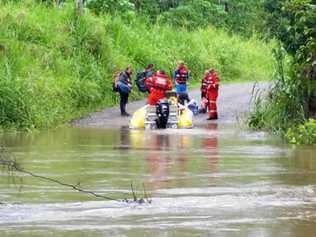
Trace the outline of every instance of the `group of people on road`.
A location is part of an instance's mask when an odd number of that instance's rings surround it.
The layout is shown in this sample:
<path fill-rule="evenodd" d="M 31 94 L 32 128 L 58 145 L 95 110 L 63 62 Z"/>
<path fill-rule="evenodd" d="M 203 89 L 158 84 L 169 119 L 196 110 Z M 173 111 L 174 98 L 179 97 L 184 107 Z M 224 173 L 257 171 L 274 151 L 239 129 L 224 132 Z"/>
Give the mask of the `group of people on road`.
<path fill-rule="evenodd" d="M 173 72 L 172 78 L 163 70 L 154 71 L 154 65 L 150 64 L 145 68 L 143 72 L 137 74 L 136 79 L 136 83 L 140 91 L 144 92 L 148 92 L 148 96 L 147 103 L 150 105 L 156 105 L 161 99 L 166 98 L 166 92 L 172 90 L 174 83 L 178 102 L 183 105 L 190 100 L 187 87 L 190 76 L 189 70 L 183 62 L 179 62 L 176 69 Z M 208 120 L 216 119 L 218 118 L 216 101 L 218 96 L 219 83 L 220 79 L 215 69 L 209 69 L 205 71 L 200 87 L 201 95 L 201 105 L 199 111 L 201 113 L 208 113 Z M 130 65 L 123 71 L 115 74 L 115 79 L 113 83 L 113 90 L 119 93 L 120 97 L 120 110 L 122 116 L 130 116 L 126 111 L 126 105 L 128 102 L 128 96 L 132 89 L 132 69 Z"/>

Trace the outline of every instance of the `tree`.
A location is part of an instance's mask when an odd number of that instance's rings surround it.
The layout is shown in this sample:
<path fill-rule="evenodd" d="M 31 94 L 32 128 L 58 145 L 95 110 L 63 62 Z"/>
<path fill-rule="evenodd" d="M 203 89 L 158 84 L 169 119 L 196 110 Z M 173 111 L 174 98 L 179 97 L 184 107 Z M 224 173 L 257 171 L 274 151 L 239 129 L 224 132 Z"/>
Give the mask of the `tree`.
<path fill-rule="evenodd" d="M 288 53 L 293 56 L 293 63 L 292 67 L 293 69 L 292 78 L 296 81 L 297 87 L 301 91 L 301 95 L 305 100 L 304 106 L 307 117 L 309 114 L 309 109 L 314 101 L 316 87 L 315 83 L 316 73 L 316 30 L 315 26 L 316 22 L 316 0 L 280 0 L 276 1 L 272 0 L 268 0 L 265 4 L 265 9 L 270 13 L 267 18 L 267 23 L 270 35 L 275 37 L 281 41 L 283 46 Z"/>
<path fill-rule="evenodd" d="M 84 0 L 75 0 L 75 5 L 76 13 L 77 15 L 81 15 L 83 13 L 84 7 Z"/>
<path fill-rule="evenodd" d="M 87 7 L 89 8 L 97 14 L 100 14 L 105 12 L 112 13 L 118 12 L 121 13 L 131 10 L 134 10 L 135 7 L 132 1 L 126 0 L 87 0 Z"/>

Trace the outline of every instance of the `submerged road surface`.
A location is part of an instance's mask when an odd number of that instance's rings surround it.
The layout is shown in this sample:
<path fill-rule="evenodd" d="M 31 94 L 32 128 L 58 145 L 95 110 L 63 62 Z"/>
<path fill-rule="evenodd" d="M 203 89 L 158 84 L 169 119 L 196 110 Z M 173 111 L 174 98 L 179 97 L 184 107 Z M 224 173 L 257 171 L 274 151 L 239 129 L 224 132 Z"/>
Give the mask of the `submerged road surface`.
<path fill-rule="evenodd" d="M 263 90 L 268 87 L 268 83 L 262 83 L 248 82 L 246 83 L 239 83 L 225 84 L 220 86 L 219 96 L 218 101 L 218 108 L 219 116 L 218 123 L 225 122 L 236 122 L 236 119 L 240 116 L 242 116 L 249 111 L 251 97 L 253 90 Z M 130 117 L 121 117 L 120 115 L 119 106 L 117 106 L 112 108 L 108 108 L 101 111 L 92 113 L 85 117 L 75 121 L 72 123 L 74 126 L 87 127 L 115 127 L 128 126 L 128 124 Z M 127 111 L 132 114 L 134 112 L 139 108 L 146 104 L 146 100 L 142 100 L 140 101 L 132 102 L 127 105 Z M 194 117 L 194 122 L 195 126 L 199 126 L 204 125 L 211 122 L 206 120 L 207 116 L 206 114 Z M 200 105 L 200 91 L 196 89 L 189 93 L 190 97 L 196 100 Z"/>
<path fill-rule="evenodd" d="M 118 108 L 110 108 L 74 122 L 74 126 L 68 126 L 35 133 L 0 133 L 0 143 L 10 152 L 1 158 L 11 157 L 25 170 L 113 198 L 132 198 L 131 181 L 139 198 L 144 196 L 143 183 L 153 202 L 144 204 L 126 203 L 97 198 L 50 181 L 36 178 L 23 173 L 0 168 L 0 237 L 40 237 L 44 236 L 65 237 L 97 237 L 101 236 L 122 237 L 202 237 L 210 236 L 293 237 L 316 236 L 316 148 L 312 146 L 296 147 L 289 146 L 279 139 L 262 132 L 247 131 L 236 124 L 236 115 L 248 111 L 253 83 L 221 85 L 219 101 L 219 121 L 206 121 L 206 115 L 198 115 L 195 120 L 196 127 L 191 129 L 139 130 L 127 129 L 128 118 L 120 118 Z M 132 112 L 144 104 L 144 100 L 129 104 L 128 109 Z M 199 101 L 199 91 L 194 91 L 190 94 Z M 268 84 L 260 84 L 260 88 L 265 88 Z"/>

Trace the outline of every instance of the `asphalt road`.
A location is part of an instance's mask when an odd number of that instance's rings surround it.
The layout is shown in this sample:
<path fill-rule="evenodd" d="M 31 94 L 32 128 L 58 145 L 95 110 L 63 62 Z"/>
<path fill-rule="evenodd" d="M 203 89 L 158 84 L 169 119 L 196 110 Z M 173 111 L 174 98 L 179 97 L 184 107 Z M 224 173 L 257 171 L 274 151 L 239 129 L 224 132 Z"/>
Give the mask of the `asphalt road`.
<path fill-rule="evenodd" d="M 221 85 L 219 91 L 218 104 L 217 102 L 219 119 L 215 121 L 214 120 L 210 121 L 206 120 L 207 116 L 206 114 L 200 114 L 194 117 L 194 126 L 202 126 L 208 123 L 236 123 L 239 119 L 244 118 L 246 113 L 249 112 L 252 91 L 258 89 L 263 91 L 267 88 L 269 84 L 265 82 L 256 83 L 254 82 L 248 82 L 244 83 L 234 83 Z M 101 128 L 118 127 L 127 126 L 131 117 L 121 117 L 120 115 L 119 106 L 108 108 L 101 111 L 91 113 L 87 116 L 74 121 L 70 124 L 74 126 L 85 127 L 94 127 Z M 131 114 L 146 103 L 146 100 L 141 100 L 139 101 L 132 102 L 127 105 L 127 111 Z M 196 100 L 200 104 L 200 91 L 196 89 L 189 92 L 190 97 Z"/>

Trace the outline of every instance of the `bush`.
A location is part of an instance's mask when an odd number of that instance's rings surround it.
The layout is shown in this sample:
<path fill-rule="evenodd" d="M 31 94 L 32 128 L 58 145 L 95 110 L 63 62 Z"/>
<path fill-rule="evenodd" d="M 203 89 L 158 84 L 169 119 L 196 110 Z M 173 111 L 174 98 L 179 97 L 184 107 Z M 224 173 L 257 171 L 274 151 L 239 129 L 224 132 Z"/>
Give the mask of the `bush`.
<path fill-rule="evenodd" d="M 293 69 L 289 67 L 289 59 L 286 55 L 283 48 L 280 47 L 278 50 L 274 50 L 275 62 L 275 71 L 274 76 L 275 80 L 273 85 L 267 94 L 256 94 L 253 98 L 253 109 L 250 114 L 248 120 L 248 125 L 252 128 L 259 129 L 263 129 L 263 128 L 272 132 L 283 136 L 288 128 L 293 126 L 295 124 L 303 123 L 305 117 L 304 113 L 302 92 L 302 88 L 292 76 L 291 78 L 291 73 L 293 73 Z"/>
<path fill-rule="evenodd" d="M 188 29 L 193 29 L 199 27 L 207 27 L 211 23 L 216 26 L 225 27 L 225 19 L 227 14 L 224 10 L 224 8 L 214 3 L 209 2 L 204 0 L 196 0 L 189 4 L 180 5 L 176 8 L 171 9 L 163 14 L 159 17 L 161 22 L 167 23 L 174 26 L 180 27 L 184 27 Z"/>
<path fill-rule="evenodd" d="M 306 145 L 316 144 L 316 120 L 312 119 L 310 119 L 299 125 L 297 127 L 289 128 L 286 134 L 286 139 L 287 137 L 288 142 L 295 144 L 308 144 Z"/>
<path fill-rule="evenodd" d="M 105 0 L 107 1 L 101 0 L 88 0 L 87 3 L 87 7 L 91 9 L 94 12 L 98 14 L 104 13 L 108 12 L 109 13 L 119 12 L 120 13 L 132 10 L 134 9 L 134 4 L 131 3 L 127 0 Z"/>
<path fill-rule="evenodd" d="M 279 50 L 275 50 L 276 62 L 275 86 L 270 92 L 270 96 L 265 103 L 259 98 L 256 103 L 255 108 L 249 119 L 249 125 L 253 127 L 263 128 L 280 133 L 294 143 L 305 143 L 310 144 L 315 141 L 315 131 L 313 121 L 305 121 L 310 117 L 312 112 L 314 93 L 316 87 L 315 54 L 316 45 L 315 40 L 316 33 L 314 25 L 316 17 L 315 1 L 310 0 L 294 1 L 276 1 L 268 0 L 265 5 L 268 12 L 267 24 L 269 24 L 270 33 L 279 40 L 280 44 Z M 285 61 L 284 52 L 291 56 L 291 61 Z"/>

